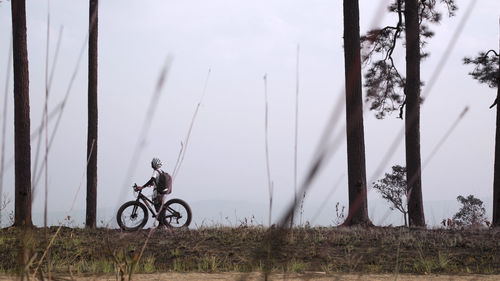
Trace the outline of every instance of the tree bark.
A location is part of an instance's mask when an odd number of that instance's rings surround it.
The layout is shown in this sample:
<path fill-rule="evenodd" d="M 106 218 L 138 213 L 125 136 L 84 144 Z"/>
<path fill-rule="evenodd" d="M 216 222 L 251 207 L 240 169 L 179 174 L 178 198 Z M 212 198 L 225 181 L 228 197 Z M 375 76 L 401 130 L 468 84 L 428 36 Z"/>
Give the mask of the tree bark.
<path fill-rule="evenodd" d="M 496 127 L 495 148 L 494 171 L 493 194 L 493 210 L 492 227 L 500 227 L 500 112 L 498 103 L 496 107 L 497 112 L 496 117 Z M 500 98 L 500 86 L 497 86 L 497 99 Z M 500 78 L 500 68 L 499 70 L 499 80 Z"/>
<path fill-rule="evenodd" d="M 98 77 L 98 0 L 89 0 L 89 35 L 88 88 L 88 127 L 87 150 L 87 157 L 88 161 L 87 170 L 87 197 L 86 220 L 86 227 L 91 228 L 96 228 L 97 192 L 97 150 L 98 128 L 98 95 L 97 91 Z"/>
<path fill-rule="evenodd" d="M 32 227 L 31 204 L 31 157 L 30 134 L 30 116 L 29 93 L 29 74 L 27 44 L 26 19 L 25 0 L 11 0 L 13 40 L 13 59 L 14 81 L 14 115 L 15 137 L 15 220 L 14 225 L 21 227 Z"/>
<path fill-rule="evenodd" d="M 500 112 L 498 102 L 496 108 L 497 109 L 496 124 L 495 152 L 494 169 L 493 197 L 493 211 L 492 226 L 496 227 L 500 227 Z M 497 89 L 497 97 L 496 101 L 499 101 L 500 97 L 500 56 L 499 58 L 499 66 L 497 80 L 498 78 Z M 500 54 L 500 37 L 499 39 L 499 56 Z M 499 19 L 499 29 L 500 27 L 500 17 Z"/>
<path fill-rule="evenodd" d="M 423 207 L 421 173 L 420 134 L 420 37 L 420 30 L 418 14 L 418 0 L 405 0 L 405 13 L 406 53 L 406 71 L 407 79 L 405 87 L 406 103 L 405 134 L 407 175 L 408 185 L 408 203 L 409 225 L 421 227 L 425 226 L 425 221 Z"/>
<path fill-rule="evenodd" d="M 368 215 L 367 204 L 366 179 L 365 154 L 362 98 L 361 73 L 360 46 L 359 23 L 359 4 L 357 0 L 343 0 L 344 16 L 344 47 L 345 69 L 346 103 L 346 122 L 347 144 L 348 178 L 349 209 L 347 218 L 343 225 L 371 225 Z"/>

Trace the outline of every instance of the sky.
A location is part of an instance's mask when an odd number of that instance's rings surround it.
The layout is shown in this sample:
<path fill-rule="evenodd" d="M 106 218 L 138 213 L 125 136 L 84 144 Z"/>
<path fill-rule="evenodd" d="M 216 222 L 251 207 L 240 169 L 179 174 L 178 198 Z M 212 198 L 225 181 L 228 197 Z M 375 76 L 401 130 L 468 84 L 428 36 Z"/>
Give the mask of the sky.
<path fill-rule="evenodd" d="M 172 197 L 182 198 L 193 206 L 211 206 L 193 210 L 196 218 L 202 221 L 210 212 L 224 218 L 217 205 L 225 204 L 258 206 L 259 221 L 266 222 L 269 196 L 265 154 L 265 90 L 263 76 L 267 75 L 270 169 L 274 190 L 273 220 L 277 219 L 294 194 L 294 151 L 297 51 L 299 45 L 298 179 L 302 180 L 312 160 L 317 145 L 336 103 L 342 102 L 344 81 L 342 1 L 300 0 L 199 0 L 187 1 L 157 0 L 132 1 L 101 0 L 99 8 L 99 75 L 98 208 L 107 211 L 98 213 L 98 221 L 109 222 L 114 220 L 114 213 L 123 202 L 133 199 L 132 183 L 144 184 L 151 176 L 150 158 L 158 157 L 164 161 L 164 170 L 172 172 L 197 106 L 201 102 L 181 167 L 174 182 Z M 475 81 L 467 74 L 473 69 L 462 64 L 461 58 L 499 47 L 499 26 L 500 2 L 496 0 L 478 0 L 437 81 L 421 108 L 421 151 L 423 163 L 467 105 L 470 110 L 422 172 L 423 200 L 438 207 L 442 202 L 454 202 L 457 196 L 472 194 L 491 206 L 492 197 L 495 109 L 489 109 L 497 91 Z M 42 1 L 26 0 L 32 132 L 40 125 L 45 99 L 45 81 L 48 11 L 50 11 L 49 46 L 49 68 L 55 71 L 49 98 L 49 110 L 55 108 L 68 91 L 72 75 L 76 74 L 49 157 L 48 213 L 85 210 L 85 183 L 87 116 L 87 59 L 88 1 Z M 367 181 L 381 178 L 375 173 L 380 164 L 386 173 L 392 165 L 405 163 L 403 141 L 394 147 L 393 142 L 404 123 L 395 113 L 382 120 L 375 119 L 374 112 L 364 111 Z M 311 186 L 304 205 L 307 221 L 325 201 L 324 218 L 332 217 L 336 201 L 347 206 L 347 165 L 345 140 L 335 148 L 335 153 Z M 422 62 L 421 77 L 424 82 L 432 78 L 470 1 L 458 0 L 459 9 L 453 18 L 444 17 L 441 24 L 431 26 L 435 34 L 426 47 L 431 56 Z M 10 1 L 0 1 L 0 88 L 3 97 L 8 72 L 13 70 L 8 63 L 11 32 Z M 384 11 L 388 1 L 360 0 L 360 33 L 392 23 L 396 19 Z M 368 211 L 377 224 L 402 223 L 383 219 L 388 206 L 375 191 L 369 190 Z M 13 159 L 13 82 L 10 74 L 7 108 L 6 161 Z M 148 110 L 160 73 L 168 56 L 172 60 L 155 112 Z M 426 221 L 432 225 L 457 211 L 458 205 L 445 208 L 426 209 Z M 5 171 L 3 193 L 14 205 L 14 170 L 11 164 Z M 43 177 L 34 196 L 33 213 L 44 212 Z M 145 123 L 149 128 L 138 157 L 133 157 Z M 331 135 L 344 135 L 345 112 Z M 404 50 L 395 53 L 396 64 L 404 67 Z M 395 150 L 389 163 L 380 163 L 387 150 Z M 60 51 L 54 64 L 58 35 L 62 29 Z M 34 164 L 37 142 L 32 141 L 32 159 Z M 83 47 L 83 59 L 77 61 Z M 55 129 L 52 121 L 49 132 Z"/>

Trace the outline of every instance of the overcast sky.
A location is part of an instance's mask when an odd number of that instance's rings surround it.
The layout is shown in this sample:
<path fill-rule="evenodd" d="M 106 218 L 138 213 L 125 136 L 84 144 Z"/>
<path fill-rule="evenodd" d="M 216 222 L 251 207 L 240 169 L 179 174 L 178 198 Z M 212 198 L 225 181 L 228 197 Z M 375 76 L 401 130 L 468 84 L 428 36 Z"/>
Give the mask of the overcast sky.
<path fill-rule="evenodd" d="M 310 164 L 315 147 L 339 96 L 343 95 L 344 67 L 343 54 L 342 1 L 310 0 L 258 0 L 250 1 L 228 0 L 158 1 L 101 0 L 99 10 L 99 86 L 98 207 L 116 210 L 121 203 L 132 198 L 131 184 L 144 184 L 151 176 L 150 159 L 158 156 L 166 163 L 164 169 L 171 173 L 199 100 L 210 68 L 206 93 L 195 123 L 182 167 L 174 183 L 173 195 L 193 204 L 200 201 L 221 200 L 243 201 L 265 204 L 268 199 L 264 127 L 264 74 L 267 73 L 269 104 L 269 148 L 275 202 L 282 205 L 293 197 L 293 175 L 296 66 L 297 45 L 300 45 L 300 74 L 298 166 L 300 180 Z M 471 107 L 468 113 L 422 173 L 424 201 L 455 200 L 457 195 L 474 194 L 491 206 L 492 195 L 495 109 L 488 109 L 496 94 L 495 90 L 479 84 L 467 75 L 471 68 L 462 64 L 462 57 L 475 55 L 479 50 L 498 49 L 500 2 L 496 0 L 479 0 L 435 86 L 423 105 L 421 112 L 421 132 L 422 162 L 429 157 L 430 153 L 466 106 Z M 49 211 L 68 211 L 80 185 L 75 209 L 85 209 L 85 183 L 82 179 L 85 171 L 87 120 L 87 50 L 79 66 L 77 60 L 81 49 L 86 47 L 88 24 L 88 1 L 51 0 L 50 5 L 50 67 L 56 67 L 48 106 L 53 109 L 64 97 L 74 70 L 78 70 L 49 158 Z M 45 94 L 45 68 L 47 36 L 47 1 L 27 0 L 27 19 L 32 131 L 40 124 Z M 370 181 L 387 149 L 395 149 L 395 154 L 383 170 L 387 172 L 394 163 L 404 165 L 404 142 L 394 148 L 391 144 L 404 123 L 395 113 L 382 120 L 374 119 L 374 112 L 365 112 L 365 133 L 367 177 Z M 422 63 L 421 77 L 425 82 L 430 79 L 470 1 L 458 0 L 459 10 L 453 18 L 444 17 L 441 24 L 431 26 L 436 34 L 425 48 L 432 55 Z M 306 207 L 314 212 L 341 177 L 347 173 L 345 140 L 308 192 Z M 3 95 L 6 81 L 11 33 L 10 1 L 1 1 L 0 6 L 0 86 Z M 388 2 L 360 0 L 361 32 L 395 21 L 394 16 L 376 12 Z M 147 110 L 160 72 L 169 54 L 174 58 L 154 116 Z M 13 158 L 13 115 L 11 74 L 8 97 L 6 161 Z M 151 127 L 139 158 L 132 159 L 146 115 Z M 347 204 L 347 181 L 345 175 L 328 204 L 332 207 L 337 201 Z M 13 200 L 14 188 L 14 172 L 12 164 L 6 171 L 3 191 Z M 39 184 L 32 211 L 43 212 L 43 185 Z M 369 210 L 388 208 L 379 203 L 376 191 L 369 191 Z M 58 34 L 63 29 L 59 55 L 56 65 L 52 66 Z M 344 112 L 333 134 L 342 133 L 345 116 Z M 397 63 L 403 67 L 404 55 L 402 51 L 395 54 Z M 127 175 L 127 170 L 133 161 L 136 165 L 135 173 Z M 36 153 L 37 141 L 33 139 L 32 154 Z M 441 220 L 440 214 L 433 214 L 436 220 Z"/>

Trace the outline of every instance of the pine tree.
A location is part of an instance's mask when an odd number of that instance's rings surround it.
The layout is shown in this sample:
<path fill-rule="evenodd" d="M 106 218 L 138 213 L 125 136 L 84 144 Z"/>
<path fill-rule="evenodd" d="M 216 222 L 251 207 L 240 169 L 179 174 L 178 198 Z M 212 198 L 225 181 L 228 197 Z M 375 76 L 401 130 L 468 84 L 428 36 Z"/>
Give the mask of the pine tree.
<path fill-rule="evenodd" d="M 488 52 L 481 52 L 474 58 L 464 58 L 464 64 L 472 64 L 476 66 L 474 70 L 468 74 L 481 83 L 486 84 L 491 88 L 497 88 L 497 96 L 490 108 L 497 106 L 496 126 L 494 172 L 493 189 L 493 216 L 492 225 L 495 227 L 500 227 L 500 111 L 498 108 L 497 103 L 500 98 L 500 89 L 499 85 L 500 77 L 500 62 L 499 53 L 493 50 L 489 50 Z"/>
<path fill-rule="evenodd" d="M 88 125 L 87 148 L 87 157 L 88 161 L 87 170 L 87 196 L 86 219 L 86 227 L 92 228 L 96 228 L 97 194 L 97 149 L 98 127 L 98 106 L 97 102 L 98 66 L 98 0 L 89 0 L 89 36 L 88 87 Z"/>
<path fill-rule="evenodd" d="M 359 4 L 357 0 L 344 0 L 344 47 L 345 69 L 346 103 L 346 120 L 347 142 L 348 178 L 349 210 L 345 225 L 371 225 L 368 215 L 367 204 L 367 191 L 366 178 L 365 153 L 362 96 L 361 69 L 360 42 L 359 17 Z"/>
<path fill-rule="evenodd" d="M 422 52 L 422 48 L 426 43 L 426 39 L 431 38 L 434 34 L 426 24 L 440 22 L 442 15 L 437 9 L 437 0 L 394 0 L 388 10 L 397 14 L 398 18 L 396 25 L 369 31 L 367 35 L 362 37 L 363 46 L 367 48 L 363 60 L 369 64 L 366 74 L 367 100 L 372 103 L 370 109 L 376 111 L 376 117 L 382 119 L 389 113 L 399 110 L 399 118 L 405 117 L 406 168 L 407 166 L 409 226 L 425 226 L 425 220 L 423 207 L 421 172 L 420 137 L 420 104 L 422 100 L 420 95 L 422 83 L 420 79 L 420 67 L 421 59 L 429 55 Z M 401 74 L 394 61 L 393 55 L 403 34 L 405 34 L 406 58 L 406 78 Z M 446 6 L 450 17 L 457 10 L 454 0 L 440 0 Z"/>
<path fill-rule="evenodd" d="M 32 227 L 31 204 L 31 156 L 30 133 L 30 114 L 29 91 L 29 74 L 27 44 L 25 0 L 12 0 L 11 3 L 13 38 L 13 58 L 14 80 L 14 115 L 15 137 L 15 218 L 14 225 L 21 227 Z"/>

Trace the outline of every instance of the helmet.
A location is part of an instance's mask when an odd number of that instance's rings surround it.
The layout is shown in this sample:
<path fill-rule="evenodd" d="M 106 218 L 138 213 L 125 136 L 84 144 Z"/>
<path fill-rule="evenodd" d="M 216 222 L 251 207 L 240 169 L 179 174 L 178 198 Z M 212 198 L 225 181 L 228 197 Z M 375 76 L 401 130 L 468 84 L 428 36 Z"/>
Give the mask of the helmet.
<path fill-rule="evenodd" d="M 162 161 L 158 158 L 153 158 L 151 162 L 151 164 L 152 168 L 156 170 L 157 169 L 159 169 L 162 165 Z"/>

